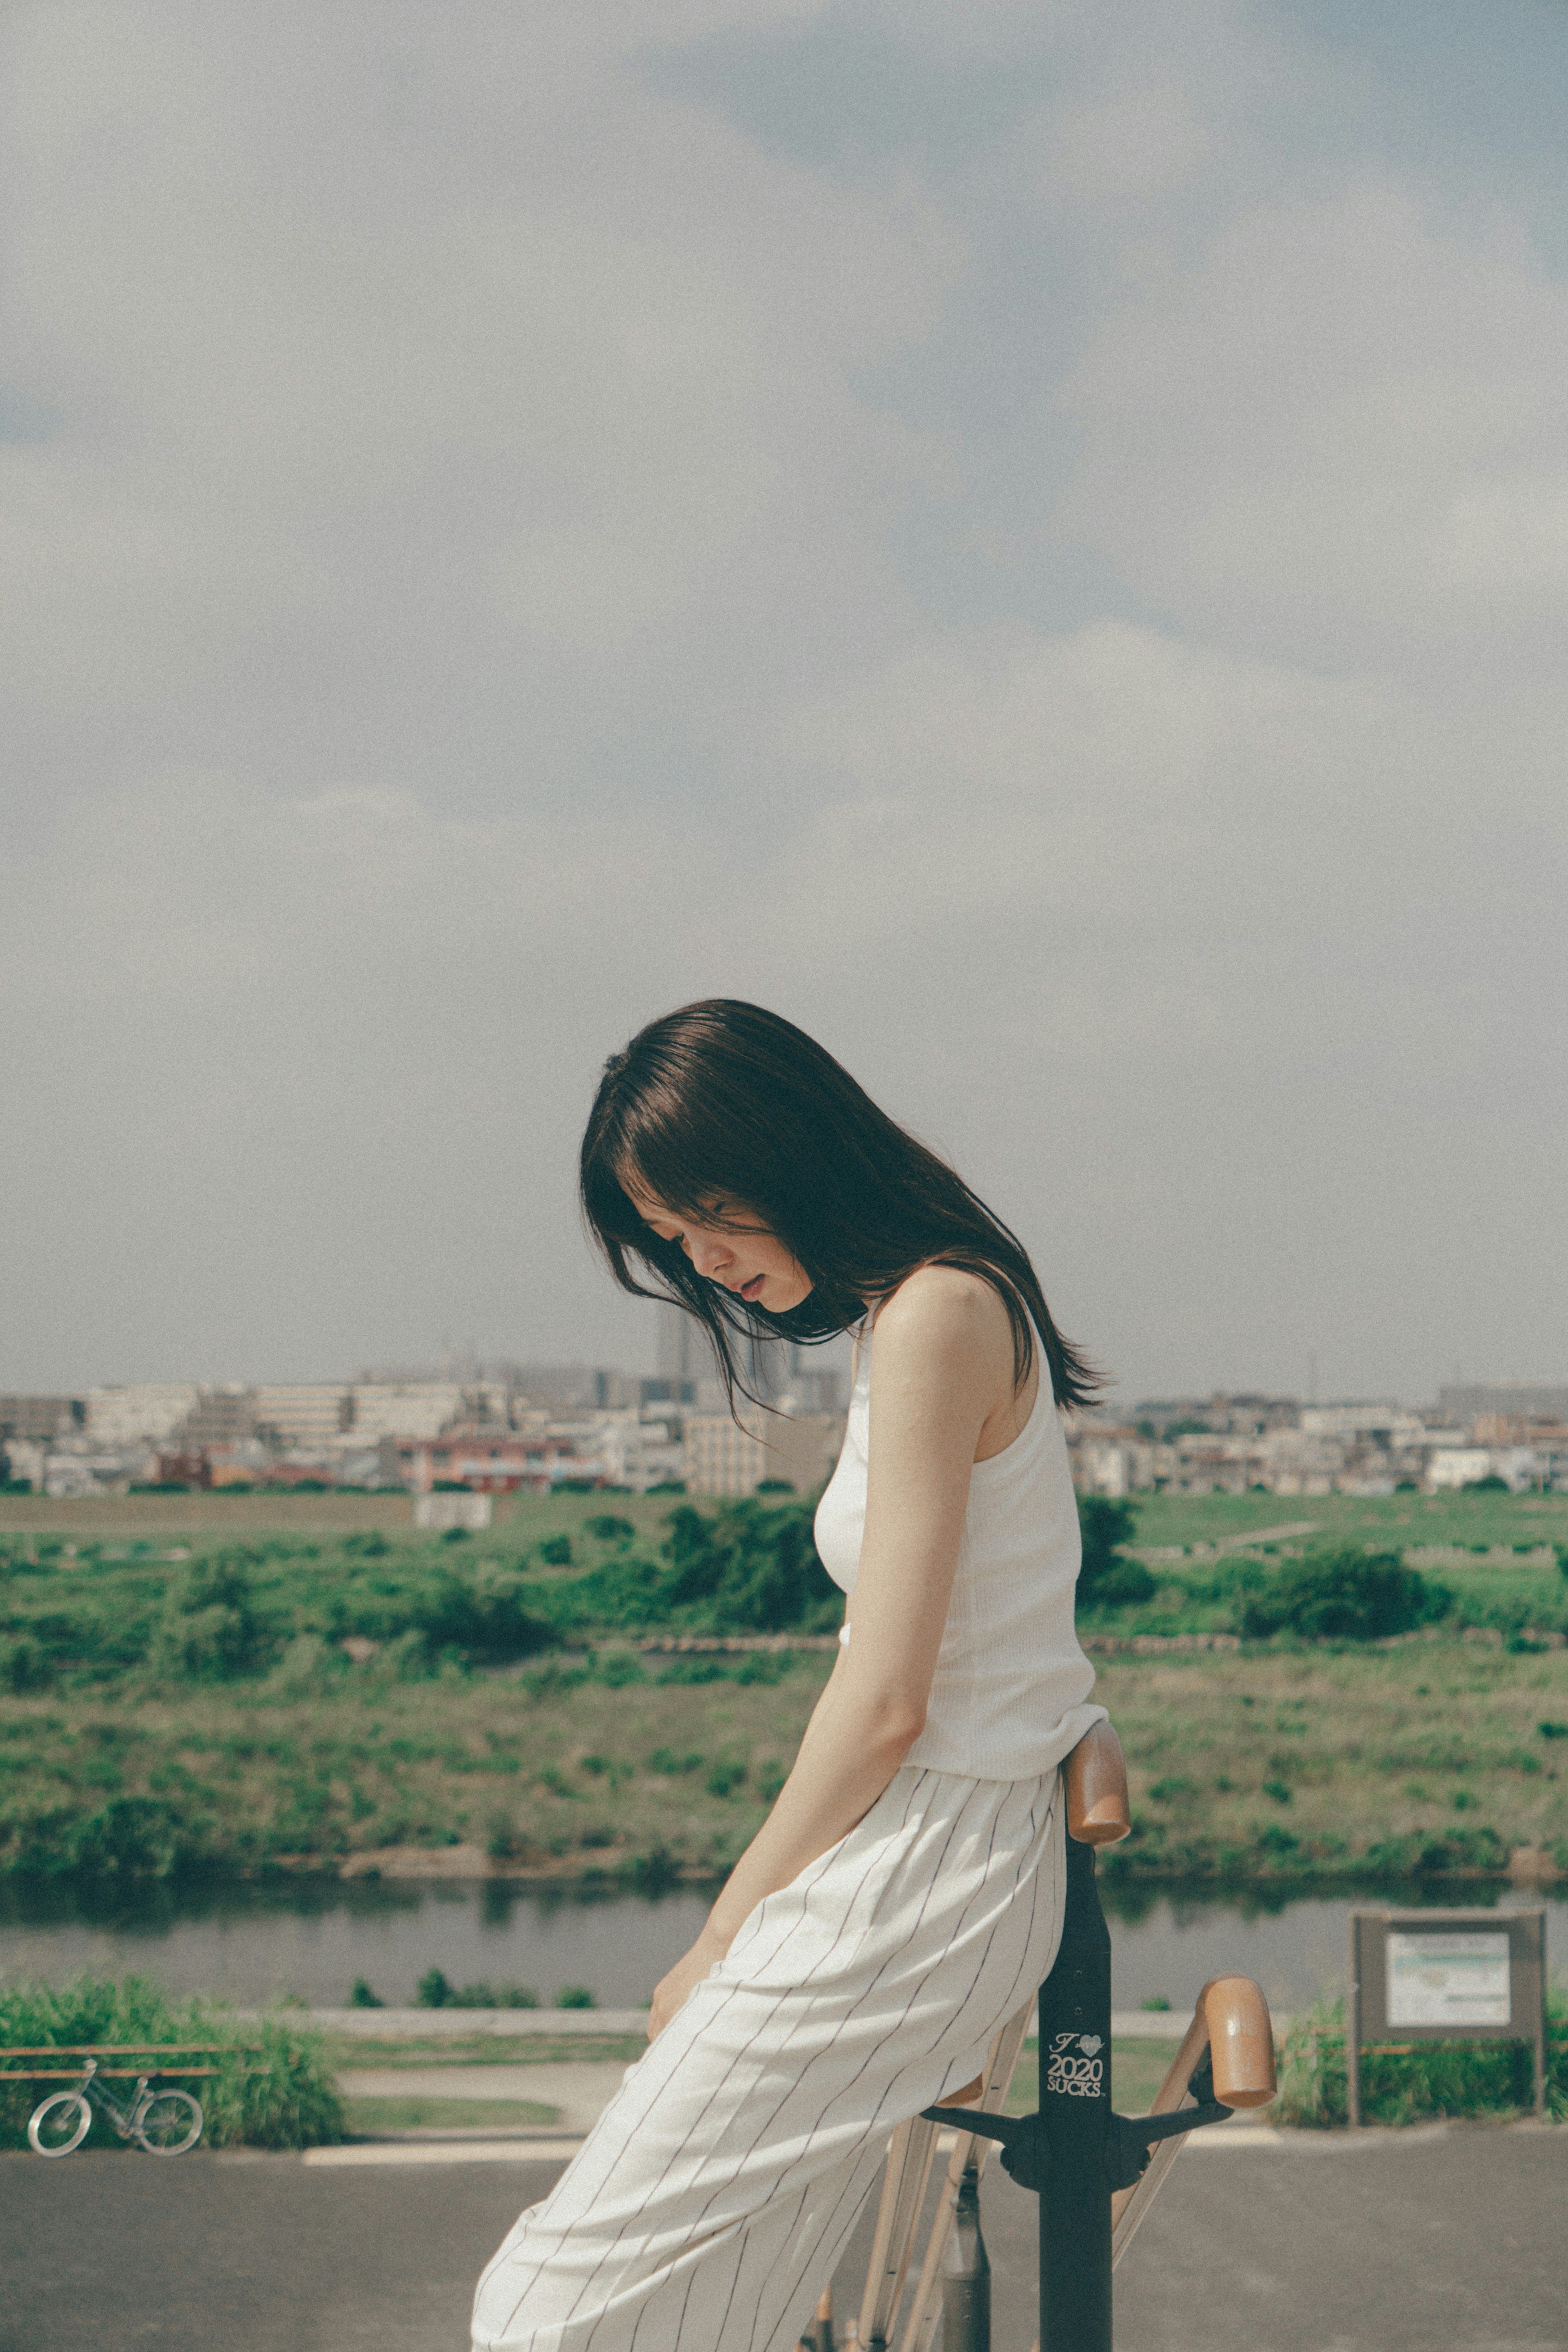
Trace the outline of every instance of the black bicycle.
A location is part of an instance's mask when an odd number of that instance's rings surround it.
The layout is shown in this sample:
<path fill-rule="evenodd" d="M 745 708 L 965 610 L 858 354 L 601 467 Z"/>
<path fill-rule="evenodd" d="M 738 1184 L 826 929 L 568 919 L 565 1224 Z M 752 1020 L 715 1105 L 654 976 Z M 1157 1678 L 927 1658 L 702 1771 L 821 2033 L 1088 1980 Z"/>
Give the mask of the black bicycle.
<path fill-rule="evenodd" d="M 172 2087 L 152 2088 L 147 2074 L 138 2076 L 133 2092 L 122 2103 L 99 2076 L 97 2058 L 89 2058 L 81 2084 L 45 2098 L 31 2115 L 27 2128 L 30 2145 L 39 2156 L 66 2157 L 82 2144 L 90 2127 L 94 2105 L 103 2114 L 122 2140 L 134 2142 L 151 2154 L 177 2157 L 196 2146 L 204 2125 L 202 2106 L 191 2094 Z"/>

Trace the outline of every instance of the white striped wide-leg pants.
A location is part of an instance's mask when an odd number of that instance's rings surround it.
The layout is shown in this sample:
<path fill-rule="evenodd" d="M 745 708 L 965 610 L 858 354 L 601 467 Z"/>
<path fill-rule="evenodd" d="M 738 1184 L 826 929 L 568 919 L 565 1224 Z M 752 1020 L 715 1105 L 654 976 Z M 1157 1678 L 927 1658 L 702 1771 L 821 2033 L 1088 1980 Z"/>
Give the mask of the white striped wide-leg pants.
<path fill-rule="evenodd" d="M 978 2073 L 995 2031 L 1022 2007 L 1051 1968 L 1060 1938 L 1065 1873 L 1057 1771 L 1020 1783 L 981 1780 L 905 1766 L 855 1830 L 749 1915 L 731 1948 L 628 2075 L 551 2194 L 522 2215 L 480 2278 L 473 2313 L 475 2352 L 791 2352 L 852 2232 L 893 2128 Z"/>

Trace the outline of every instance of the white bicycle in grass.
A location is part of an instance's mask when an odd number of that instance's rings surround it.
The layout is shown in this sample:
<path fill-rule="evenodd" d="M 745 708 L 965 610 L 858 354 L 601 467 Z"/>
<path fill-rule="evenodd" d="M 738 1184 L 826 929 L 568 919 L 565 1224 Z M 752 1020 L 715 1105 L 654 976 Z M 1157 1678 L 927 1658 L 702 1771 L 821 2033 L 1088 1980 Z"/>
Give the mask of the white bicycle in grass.
<path fill-rule="evenodd" d="M 41 2157 L 67 2157 L 88 2137 L 95 2105 L 122 2140 L 133 2140 L 149 2154 L 174 2156 L 187 2152 L 199 2142 L 204 2124 L 203 2107 L 191 2094 L 171 2087 L 152 2088 L 147 2074 L 136 2077 L 135 2087 L 122 2104 L 99 2077 L 98 2060 L 89 2057 L 80 2084 L 46 2097 L 32 2113 L 27 2127 L 29 2144 Z"/>

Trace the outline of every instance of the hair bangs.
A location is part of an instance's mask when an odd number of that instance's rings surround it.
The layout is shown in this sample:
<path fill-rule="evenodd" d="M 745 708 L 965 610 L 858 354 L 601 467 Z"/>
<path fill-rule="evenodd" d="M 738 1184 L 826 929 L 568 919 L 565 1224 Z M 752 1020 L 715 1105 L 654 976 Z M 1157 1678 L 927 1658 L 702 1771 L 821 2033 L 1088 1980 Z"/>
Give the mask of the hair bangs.
<path fill-rule="evenodd" d="M 1016 1380 L 1027 1377 L 1038 1336 L 1059 1407 L 1090 1402 L 1101 1384 L 1083 1357 L 1057 1331 L 1025 1247 L 946 1161 L 890 1118 L 826 1050 L 788 1021 L 742 1001 L 717 999 L 695 1003 L 652 1024 L 607 1063 L 585 1131 L 580 1156 L 580 1199 L 586 1221 L 621 1286 L 635 1295 L 672 1300 L 705 1326 L 733 1404 L 738 1379 L 731 1339 L 745 1335 L 820 1343 L 844 1331 L 922 1264 L 946 1263 L 972 1272 L 998 1292 L 1012 1326 Z M 791 1252 L 813 1286 L 800 1306 L 775 1316 L 698 1276 L 678 1242 L 663 1240 L 637 1213 L 637 1193 L 680 1215 L 743 1227 L 753 1216 Z"/>

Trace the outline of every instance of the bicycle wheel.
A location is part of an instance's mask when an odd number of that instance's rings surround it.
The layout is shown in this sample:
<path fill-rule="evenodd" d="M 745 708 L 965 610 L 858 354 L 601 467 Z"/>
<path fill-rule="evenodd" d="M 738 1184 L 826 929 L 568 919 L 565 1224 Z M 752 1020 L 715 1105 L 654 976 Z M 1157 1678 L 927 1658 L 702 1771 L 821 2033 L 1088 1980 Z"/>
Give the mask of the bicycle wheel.
<path fill-rule="evenodd" d="M 90 2126 L 91 2116 L 87 2099 L 76 2091 L 53 2095 L 39 2104 L 29 2119 L 27 2129 L 29 2143 L 36 2152 L 44 2157 L 62 2157 L 73 2151 L 86 2137 Z"/>
<path fill-rule="evenodd" d="M 200 2138 L 204 2120 L 202 2109 L 194 2096 L 176 2089 L 163 2089 L 152 2095 L 141 2109 L 132 2127 L 138 2143 L 150 2153 L 172 2157 L 188 2151 Z"/>

